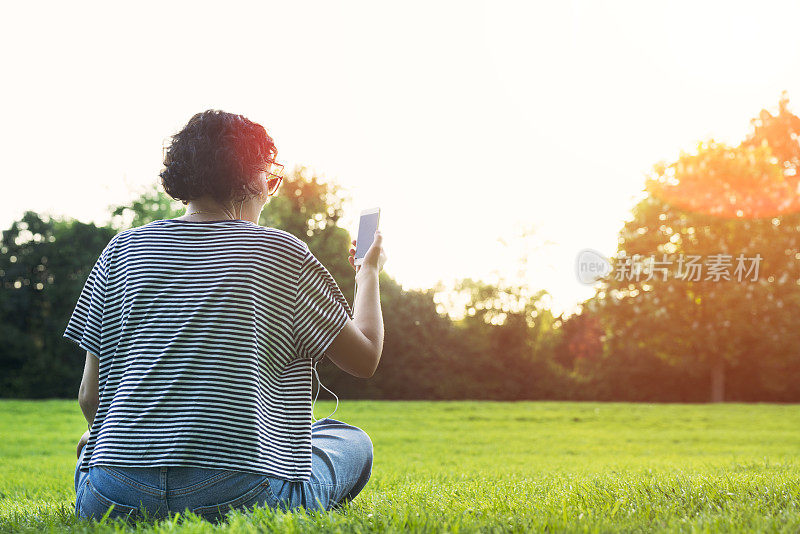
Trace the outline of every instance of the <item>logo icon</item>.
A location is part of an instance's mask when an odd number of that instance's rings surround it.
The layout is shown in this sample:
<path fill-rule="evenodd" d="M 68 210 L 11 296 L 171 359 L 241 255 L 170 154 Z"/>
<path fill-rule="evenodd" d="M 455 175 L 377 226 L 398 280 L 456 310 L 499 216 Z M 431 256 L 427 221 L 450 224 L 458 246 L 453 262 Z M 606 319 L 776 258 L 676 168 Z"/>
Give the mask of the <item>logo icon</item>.
<path fill-rule="evenodd" d="M 612 269 L 610 260 L 596 250 L 590 249 L 583 249 L 577 254 L 575 266 L 576 272 L 576 276 L 579 282 L 585 285 L 590 285 L 610 273 Z"/>

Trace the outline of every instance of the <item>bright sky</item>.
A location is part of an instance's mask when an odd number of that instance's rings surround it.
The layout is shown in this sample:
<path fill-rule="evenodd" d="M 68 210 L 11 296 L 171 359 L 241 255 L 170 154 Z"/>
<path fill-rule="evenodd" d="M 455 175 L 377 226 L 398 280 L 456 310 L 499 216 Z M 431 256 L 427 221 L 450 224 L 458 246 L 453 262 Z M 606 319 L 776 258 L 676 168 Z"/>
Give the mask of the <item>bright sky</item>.
<path fill-rule="evenodd" d="M 0 228 L 6 228 L 27 209 L 106 223 L 109 204 L 128 203 L 144 185 L 159 180 L 162 141 L 180 129 L 193 114 L 211 108 L 242 114 L 266 127 L 288 167 L 302 163 L 345 186 L 354 200 L 344 224 L 354 234 L 358 211 L 377 205 L 382 208 L 381 224 L 389 260 L 385 269 L 409 289 L 464 277 L 514 276 L 518 256 L 528 258 L 530 288 L 550 290 L 556 311 L 568 310 L 594 292 L 576 280 L 573 263 L 579 250 L 590 247 L 610 256 L 615 252 L 617 233 L 641 189 L 644 175 L 659 159 L 672 159 L 705 138 L 736 142 L 749 130 L 749 120 L 765 107 L 775 109 L 782 90 L 800 101 L 800 4 L 793 2 L 572 2 L 281 2 L 225 2 L 49 3 L 15 2 L 6 6 L 0 26 L 0 94 L 5 105 L 0 133 Z M 533 227 L 537 232 L 528 239 L 514 239 L 520 229 Z"/>

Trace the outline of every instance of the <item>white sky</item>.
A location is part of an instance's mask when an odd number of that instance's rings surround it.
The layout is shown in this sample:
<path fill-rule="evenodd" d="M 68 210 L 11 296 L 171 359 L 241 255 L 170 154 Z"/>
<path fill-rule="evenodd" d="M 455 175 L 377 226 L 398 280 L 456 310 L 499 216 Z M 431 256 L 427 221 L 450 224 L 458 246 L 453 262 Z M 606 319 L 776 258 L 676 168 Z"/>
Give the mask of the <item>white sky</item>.
<path fill-rule="evenodd" d="M 380 205 L 389 272 L 409 289 L 468 276 L 487 278 L 493 271 L 512 277 L 515 257 L 528 257 L 530 287 L 550 290 L 556 311 L 566 310 L 593 293 L 574 278 L 574 257 L 583 247 L 614 254 L 618 232 L 642 186 L 644 175 L 658 159 L 671 159 L 706 138 L 737 143 L 761 108 L 775 109 L 782 89 L 800 100 L 800 4 L 792 2 L 726 2 L 430 2 L 258 2 L 16 3 L 5 5 L 0 27 L 0 95 L 5 106 L 0 133 L 0 228 L 6 228 L 27 209 L 104 224 L 110 204 L 126 203 L 146 184 L 159 180 L 162 141 L 180 129 L 192 115 L 209 107 L 242 114 L 266 127 L 288 167 L 302 163 L 345 186 L 354 200 L 344 224 L 354 233 L 358 211 Z M 531 240 L 512 239 L 521 227 L 537 228 Z"/>

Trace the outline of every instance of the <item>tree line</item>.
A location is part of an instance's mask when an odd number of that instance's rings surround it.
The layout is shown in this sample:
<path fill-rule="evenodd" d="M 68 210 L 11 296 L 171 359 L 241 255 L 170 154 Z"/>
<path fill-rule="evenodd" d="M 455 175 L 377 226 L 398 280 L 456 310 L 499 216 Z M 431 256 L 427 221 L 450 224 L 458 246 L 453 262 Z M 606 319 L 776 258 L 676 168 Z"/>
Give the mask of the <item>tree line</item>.
<path fill-rule="evenodd" d="M 787 98 L 782 97 L 776 114 L 764 110 L 753 120 L 750 134 L 736 147 L 710 141 L 699 144 L 696 151 L 656 165 L 645 181 L 645 198 L 635 206 L 619 234 L 619 248 L 606 275 L 598 279 L 595 295 L 570 316 L 555 315 L 544 305 L 546 292 L 510 283 L 463 279 L 455 287 L 466 299 L 464 318 L 455 319 L 437 309 L 434 290 L 406 290 L 386 272 L 381 273 L 381 298 L 386 334 L 381 364 L 371 379 L 352 378 L 326 359 L 318 368 L 323 383 L 341 398 L 530 400 L 537 399 L 676 402 L 733 401 L 800 402 L 800 119 L 789 111 Z M 29 210 L 2 233 L 0 244 L 0 396 L 21 398 L 76 397 L 86 353 L 61 336 L 86 279 L 104 246 L 120 230 L 183 214 L 183 207 L 154 186 L 130 204 L 109 207 L 111 222 L 106 226 L 46 217 Z M 283 229 L 304 240 L 335 278 L 349 301 L 353 295 L 353 275 L 345 253 L 352 237 L 338 224 L 347 198 L 340 187 L 298 166 L 286 178 L 280 192 L 264 207 L 259 224 Z M 664 268 L 656 272 L 653 258 L 680 257 L 729 257 L 760 257 L 758 279 L 744 282 L 731 278 L 682 278 Z"/>

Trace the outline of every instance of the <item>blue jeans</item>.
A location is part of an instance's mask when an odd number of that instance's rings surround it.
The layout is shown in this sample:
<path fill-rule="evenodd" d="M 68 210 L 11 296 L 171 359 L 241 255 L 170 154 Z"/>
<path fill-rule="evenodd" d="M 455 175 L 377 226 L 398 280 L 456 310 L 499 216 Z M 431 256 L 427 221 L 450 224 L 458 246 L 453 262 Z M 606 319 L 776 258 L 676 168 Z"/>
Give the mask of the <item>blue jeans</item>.
<path fill-rule="evenodd" d="M 373 455 L 373 444 L 364 430 L 327 417 L 312 424 L 312 474 L 309 482 L 290 481 L 268 475 L 226 470 L 189 467 L 137 467 L 91 466 L 88 473 L 78 470 L 85 448 L 76 466 L 75 477 L 76 502 L 75 512 L 78 517 L 100 519 L 113 504 L 109 518 L 148 519 L 162 519 L 187 509 L 212 522 L 219 522 L 230 509 L 246 510 L 258 506 L 289 510 L 300 507 L 313 511 L 337 509 L 357 495 L 365 486 L 371 475 Z"/>

